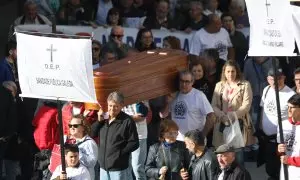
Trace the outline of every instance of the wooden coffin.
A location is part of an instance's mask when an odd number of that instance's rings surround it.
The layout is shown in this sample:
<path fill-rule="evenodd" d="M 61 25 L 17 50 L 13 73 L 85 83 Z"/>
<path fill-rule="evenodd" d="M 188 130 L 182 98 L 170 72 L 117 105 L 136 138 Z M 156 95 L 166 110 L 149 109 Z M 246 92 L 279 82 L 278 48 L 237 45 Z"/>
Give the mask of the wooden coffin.
<path fill-rule="evenodd" d="M 154 98 L 176 91 L 175 80 L 178 75 L 178 71 L 187 69 L 188 63 L 188 56 L 186 52 L 179 50 L 158 49 L 152 51 L 142 52 L 132 55 L 129 57 L 101 67 L 94 71 L 94 77 L 95 89 L 98 102 L 104 110 L 107 110 L 107 103 L 106 101 L 109 94 L 114 91 L 119 91 L 123 93 L 125 97 L 125 105 L 131 104 L 137 102 Z M 85 109 L 99 109 L 99 105 L 87 103 L 85 105 Z"/>

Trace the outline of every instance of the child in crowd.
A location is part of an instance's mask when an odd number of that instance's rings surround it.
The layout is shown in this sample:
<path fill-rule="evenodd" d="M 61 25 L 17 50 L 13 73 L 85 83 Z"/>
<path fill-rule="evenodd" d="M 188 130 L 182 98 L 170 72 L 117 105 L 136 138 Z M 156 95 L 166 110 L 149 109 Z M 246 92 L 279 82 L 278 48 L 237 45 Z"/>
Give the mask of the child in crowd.
<path fill-rule="evenodd" d="M 56 168 L 52 175 L 51 180 L 64 180 L 68 179 L 77 180 L 91 180 L 89 172 L 87 168 L 80 164 L 79 159 L 79 149 L 77 145 L 69 144 L 65 144 L 65 154 L 66 166 L 66 170 L 65 174 L 62 170 L 62 166 L 60 165 Z"/>

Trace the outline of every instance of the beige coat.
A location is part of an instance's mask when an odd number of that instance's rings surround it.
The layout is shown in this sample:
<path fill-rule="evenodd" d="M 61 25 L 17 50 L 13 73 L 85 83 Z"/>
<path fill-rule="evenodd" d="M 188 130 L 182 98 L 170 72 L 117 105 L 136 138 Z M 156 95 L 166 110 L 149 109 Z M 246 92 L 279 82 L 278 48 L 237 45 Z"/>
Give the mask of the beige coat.
<path fill-rule="evenodd" d="M 221 104 L 223 104 L 222 109 L 228 109 L 228 105 L 230 104 L 231 108 L 236 114 L 239 120 L 242 120 L 244 126 L 242 134 L 243 134 L 244 140 L 246 146 L 256 143 L 256 139 L 253 135 L 254 129 L 251 118 L 249 112 L 252 104 L 252 100 L 253 96 L 251 87 L 248 81 L 240 81 L 238 84 L 238 90 L 235 89 L 233 93 L 229 102 L 222 99 L 221 103 L 221 96 L 224 92 L 225 87 L 225 83 L 221 81 L 221 82 L 217 83 L 214 92 L 212 102 L 212 106 L 216 115 L 217 119 L 214 128 L 213 146 L 217 147 L 224 144 L 223 139 L 223 134 L 219 131 L 220 119 L 226 112 L 221 111 Z"/>

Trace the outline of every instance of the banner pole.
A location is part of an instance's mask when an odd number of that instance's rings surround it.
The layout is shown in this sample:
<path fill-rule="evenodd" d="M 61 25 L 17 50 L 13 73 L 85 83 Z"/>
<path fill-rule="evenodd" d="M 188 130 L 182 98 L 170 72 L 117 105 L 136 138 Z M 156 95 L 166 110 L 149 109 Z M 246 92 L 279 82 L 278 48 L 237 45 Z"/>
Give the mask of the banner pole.
<path fill-rule="evenodd" d="M 62 111 L 61 102 L 58 97 L 57 100 L 57 107 L 58 115 L 59 129 L 60 145 L 61 160 L 62 172 L 66 173 L 66 167 L 65 158 L 64 141 L 63 126 L 62 115 Z"/>
<path fill-rule="evenodd" d="M 280 143 L 284 143 L 283 131 L 282 126 L 282 121 L 281 112 L 279 96 L 278 79 L 277 68 L 276 61 L 274 57 L 271 57 L 272 60 L 273 70 L 275 74 L 274 79 L 275 89 L 276 101 L 277 111 L 278 119 L 278 123 L 280 138 Z M 288 180 L 288 172 L 287 165 L 285 164 L 283 164 L 284 178 L 286 180 Z"/>

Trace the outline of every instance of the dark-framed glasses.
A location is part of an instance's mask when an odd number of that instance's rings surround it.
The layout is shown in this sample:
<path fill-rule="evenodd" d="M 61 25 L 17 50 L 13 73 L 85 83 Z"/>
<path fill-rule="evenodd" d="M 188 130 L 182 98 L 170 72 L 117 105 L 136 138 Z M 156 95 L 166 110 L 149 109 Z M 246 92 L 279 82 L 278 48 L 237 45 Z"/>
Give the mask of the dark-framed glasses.
<path fill-rule="evenodd" d="M 77 128 L 83 124 L 68 124 L 69 129 L 70 128 L 75 127 L 73 128 Z"/>

